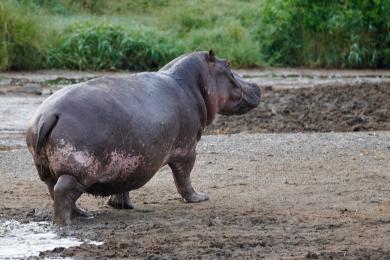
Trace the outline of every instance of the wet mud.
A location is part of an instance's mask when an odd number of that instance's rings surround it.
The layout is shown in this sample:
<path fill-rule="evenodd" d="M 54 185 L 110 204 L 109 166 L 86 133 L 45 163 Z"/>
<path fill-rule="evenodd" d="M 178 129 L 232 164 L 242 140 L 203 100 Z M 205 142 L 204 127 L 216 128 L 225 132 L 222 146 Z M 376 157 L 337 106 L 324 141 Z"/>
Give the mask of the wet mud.
<path fill-rule="evenodd" d="M 253 133 L 262 132 L 320 132 L 341 131 L 345 132 L 356 131 L 381 130 L 390 130 L 390 83 L 380 84 L 365 84 L 358 85 L 330 86 L 323 86 L 304 88 L 293 88 L 279 89 L 271 87 L 263 87 L 262 90 L 263 97 L 260 106 L 252 111 L 244 115 L 231 117 L 223 116 L 219 116 L 212 126 L 208 128 L 207 133 L 214 134 L 225 134 L 238 133 L 244 131 Z"/>
<path fill-rule="evenodd" d="M 246 79 L 259 85 L 262 93 L 262 99 L 259 107 L 244 115 L 228 117 L 224 116 L 218 116 L 211 126 L 206 129 L 206 134 L 229 134 L 243 132 L 257 133 L 276 132 L 313 132 L 390 130 L 390 75 L 390 71 L 343 71 L 321 70 L 281 70 L 276 69 L 260 71 L 244 70 L 239 71 Z M 127 73 L 90 73 L 51 71 L 47 72 L 27 73 L 0 73 L 0 131 L 23 132 L 27 121 L 38 106 L 48 95 L 65 86 L 105 75 L 125 77 Z M 8 116 L 12 112 L 12 117 Z"/>

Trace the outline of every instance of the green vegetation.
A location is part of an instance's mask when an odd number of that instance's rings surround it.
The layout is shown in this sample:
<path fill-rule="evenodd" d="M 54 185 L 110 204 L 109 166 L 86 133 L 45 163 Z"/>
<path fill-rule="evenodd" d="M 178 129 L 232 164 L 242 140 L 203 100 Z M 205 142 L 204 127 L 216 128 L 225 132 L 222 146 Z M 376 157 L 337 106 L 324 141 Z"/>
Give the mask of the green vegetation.
<path fill-rule="evenodd" d="M 0 69 L 31 69 L 41 65 L 42 63 L 42 58 L 41 47 L 45 43 L 41 42 L 44 38 L 43 34 L 40 33 L 40 27 L 38 21 L 38 17 L 30 13 L 28 7 L 11 1 L 5 0 L 0 3 Z"/>
<path fill-rule="evenodd" d="M 189 51 L 214 49 L 218 56 L 229 58 L 235 67 L 254 67 L 263 65 L 350 68 L 390 68 L 390 0 L 332 0 L 326 1 L 314 0 L 194 0 L 190 1 L 156 0 L 0 0 L 0 70 L 12 69 L 16 70 L 25 69 L 56 68 L 86 70 L 113 70 L 122 69 L 141 70 L 156 69 L 174 57 Z"/>
<path fill-rule="evenodd" d="M 264 59 L 274 64 L 293 66 L 325 67 L 360 68 L 390 68 L 390 0 L 332 0 L 322 1 L 300 0 L 268 0 L 262 8 L 262 27 L 258 35 L 258 39 L 261 45 L 261 49 Z"/>
<path fill-rule="evenodd" d="M 172 49 L 165 41 L 153 33 L 149 33 L 139 34 L 138 32 L 130 33 L 125 33 L 121 27 L 103 24 L 99 25 L 86 24 L 79 26 L 64 33 L 59 40 L 58 46 L 50 49 L 47 56 L 47 63 L 48 67 L 61 68 L 75 68 L 81 70 L 110 70 L 121 69 L 140 70 L 155 69 L 174 58 L 179 53 L 178 49 Z"/>

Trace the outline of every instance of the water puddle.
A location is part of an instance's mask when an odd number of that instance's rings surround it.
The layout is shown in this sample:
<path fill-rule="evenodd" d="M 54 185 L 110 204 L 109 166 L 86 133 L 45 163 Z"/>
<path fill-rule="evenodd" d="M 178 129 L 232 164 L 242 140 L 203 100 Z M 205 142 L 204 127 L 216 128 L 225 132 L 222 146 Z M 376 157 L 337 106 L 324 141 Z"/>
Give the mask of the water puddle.
<path fill-rule="evenodd" d="M 89 241 L 82 241 L 73 237 L 61 237 L 54 231 L 54 227 L 48 222 L 32 222 L 24 224 L 13 220 L 0 221 L 0 259 L 12 259 L 25 258 L 31 256 L 38 256 L 41 251 L 52 250 L 58 247 L 62 247 L 66 248 L 74 246 L 78 246 L 84 243 L 99 245 L 103 244 L 103 242 Z"/>

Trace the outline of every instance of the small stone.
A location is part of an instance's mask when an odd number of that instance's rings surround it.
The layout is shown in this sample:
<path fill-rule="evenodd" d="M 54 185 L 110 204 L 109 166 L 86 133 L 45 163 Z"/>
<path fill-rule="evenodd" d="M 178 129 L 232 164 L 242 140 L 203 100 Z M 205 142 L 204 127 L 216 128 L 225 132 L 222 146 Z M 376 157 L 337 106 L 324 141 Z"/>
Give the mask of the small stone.
<path fill-rule="evenodd" d="M 311 252 L 309 251 L 306 256 L 306 258 L 313 259 L 317 259 L 318 258 L 318 254 L 317 254 L 313 252 Z"/>
<path fill-rule="evenodd" d="M 30 83 L 28 84 L 27 84 L 23 87 L 22 92 L 29 94 L 42 95 L 42 88 L 40 84 L 34 83 Z"/>

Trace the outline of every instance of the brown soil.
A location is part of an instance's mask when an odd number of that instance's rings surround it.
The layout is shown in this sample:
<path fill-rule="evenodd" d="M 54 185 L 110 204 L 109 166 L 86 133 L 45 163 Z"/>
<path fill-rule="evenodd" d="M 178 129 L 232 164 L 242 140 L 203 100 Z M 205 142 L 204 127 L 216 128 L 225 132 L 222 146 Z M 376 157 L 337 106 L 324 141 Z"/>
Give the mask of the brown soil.
<path fill-rule="evenodd" d="M 208 130 L 207 133 L 214 134 L 225 134 L 236 133 L 244 131 L 253 132 L 293 132 L 312 131 L 316 132 L 347 131 L 390 130 L 390 83 L 385 84 L 363 84 L 355 86 L 320 86 L 308 88 L 291 88 L 281 89 L 269 87 L 262 87 L 262 103 L 258 108 L 244 115 L 232 117 L 220 116 L 218 118 Z"/>
<path fill-rule="evenodd" d="M 136 209 L 132 210 L 115 210 L 105 205 L 106 199 L 84 195 L 79 201 L 80 206 L 87 209 L 96 216 L 92 219 L 75 219 L 71 227 L 57 229 L 60 234 L 105 242 L 99 246 L 86 244 L 68 249 L 61 248 L 41 253 L 41 257 L 107 258 L 166 259 L 216 259 L 232 258 L 247 259 L 266 258 L 377 259 L 390 259 L 390 132 L 376 133 L 359 133 L 298 134 L 267 134 L 220 136 L 209 136 L 203 138 L 198 148 L 198 158 L 193 174 L 193 183 L 197 189 L 209 193 L 211 200 L 200 204 L 187 204 L 182 202 L 175 189 L 169 169 L 165 167 L 144 187 L 130 193 Z M 0 219 L 17 219 L 22 222 L 52 220 L 52 202 L 45 186 L 38 178 L 32 164 L 32 160 L 25 146 L 8 151 L 0 151 L 0 173 L 1 177 L 0 192 Z"/>

